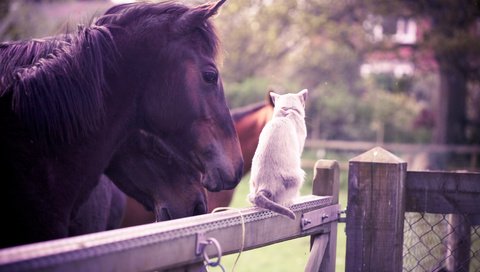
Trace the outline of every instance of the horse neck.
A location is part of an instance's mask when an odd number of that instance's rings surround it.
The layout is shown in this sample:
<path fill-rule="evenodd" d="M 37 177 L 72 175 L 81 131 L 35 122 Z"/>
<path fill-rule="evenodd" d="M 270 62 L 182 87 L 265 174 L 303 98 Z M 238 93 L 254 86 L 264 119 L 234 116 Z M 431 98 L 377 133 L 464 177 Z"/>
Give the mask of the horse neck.
<path fill-rule="evenodd" d="M 235 120 L 235 124 L 241 145 L 242 150 L 242 154 L 244 158 L 244 173 L 250 171 L 252 159 L 256 149 L 258 145 L 259 137 L 262 130 L 271 118 L 273 113 L 273 107 L 269 104 L 264 104 L 260 107 L 258 107 L 253 111 L 249 111 L 248 114 L 244 114 L 240 120 Z"/>
<path fill-rule="evenodd" d="M 16 78 L 2 94 L 11 93 L 13 110 L 19 117 L 36 140 L 40 142 L 60 143 L 71 142 L 79 138 L 87 136 L 103 122 L 104 106 L 104 96 L 106 92 L 105 73 L 113 64 L 115 48 L 112 38 L 107 29 L 93 28 L 84 30 L 74 37 L 68 36 L 68 46 L 57 47 L 53 51 L 29 66 L 15 70 Z M 51 45 L 47 41 L 46 45 Z M 47 53 L 41 52 L 40 55 Z"/>
<path fill-rule="evenodd" d="M 12 179 L 30 186 L 43 186 L 47 184 L 63 186 L 71 183 L 74 188 L 71 199 L 65 201 L 74 201 L 74 195 L 86 195 L 95 185 L 109 160 L 115 148 L 128 134 L 124 120 L 117 116 L 104 116 L 104 106 L 109 110 L 114 107 L 111 97 L 120 97 L 131 102 L 127 97 L 111 95 L 108 101 L 105 97 L 107 85 L 105 78 L 108 68 L 114 75 L 113 68 L 115 51 L 112 38 L 107 29 L 95 27 L 81 31 L 77 36 L 71 35 L 43 40 L 18 43 L 1 48 L 1 56 L 0 65 L 6 74 L 19 74 L 7 89 L 0 89 L 0 101 L 7 106 L 2 108 L 0 123 L 1 136 L 0 153 L 11 161 L 13 166 L 8 170 Z M 18 51 L 26 53 L 22 58 L 15 55 L 2 55 Z M 118 112 L 127 111 L 117 104 Z M 38 182 L 30 183 L 34 175 Z M 36 172 L 29 169 L 41 169 Z M 107 139 L 106 135 L 114 136 Z"/>

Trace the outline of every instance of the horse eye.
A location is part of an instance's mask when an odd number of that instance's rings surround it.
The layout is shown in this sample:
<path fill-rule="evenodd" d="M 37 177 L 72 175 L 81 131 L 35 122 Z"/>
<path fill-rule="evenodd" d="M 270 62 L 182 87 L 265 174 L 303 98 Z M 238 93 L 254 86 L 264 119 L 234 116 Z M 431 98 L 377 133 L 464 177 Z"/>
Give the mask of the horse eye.
<path fill-rule="evenodd" d="M 216 72 L 203 72 L 203 78 L 205 82 L 210 83 L 217 83 L 218 79 L 218 73 Z"/>

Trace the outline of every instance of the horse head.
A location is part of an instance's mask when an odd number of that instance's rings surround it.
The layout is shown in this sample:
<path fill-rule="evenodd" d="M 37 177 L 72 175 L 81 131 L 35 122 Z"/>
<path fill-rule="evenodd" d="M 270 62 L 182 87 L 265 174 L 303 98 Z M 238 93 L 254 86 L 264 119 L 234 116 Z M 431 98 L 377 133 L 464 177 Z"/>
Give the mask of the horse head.
<path fill-rule="evenodd" d="M 159 4 L 130 4 L 114 7 L 98 20 L 96 24 L 109 26 L 116 41 L 118 52 L 122 59 L 117 69 L 126 71 L 130 76 L 115 83 L 114 88 L 137 92 L 137 100 L 136 118 L 132 120 L 137 129 L 143 130 L 161 139 L 201 180 L 203 186 L 212 191 L 234 188 L 241 179 L 243 164 L 239 141 L 225 99 L 221 77 L 215 61 L 218 49 L 218 40 L 209 18 L 214 14 L 224 1 L 213 4 L 207 4 L 192 8 L 170 2 Z M 127 40 L 136 42 L 123 42 Z"/>
<path fill-rule="evenodd" d="M 194 171 L 178 156 L 172 151 L 170 147 L 154 136 L 144 131 L 137 131 L 128 141 L 119 148 L 107 168 L 106 173 L 114 182 L 121 185 L 123 190 L 130 193 L 134 192 L 133 197 L 140 201 L 146 209 L 155 213 L 156 221 L 162 221 L 207 213 L 206 193 L 200 182 L 199 172 Z"/>

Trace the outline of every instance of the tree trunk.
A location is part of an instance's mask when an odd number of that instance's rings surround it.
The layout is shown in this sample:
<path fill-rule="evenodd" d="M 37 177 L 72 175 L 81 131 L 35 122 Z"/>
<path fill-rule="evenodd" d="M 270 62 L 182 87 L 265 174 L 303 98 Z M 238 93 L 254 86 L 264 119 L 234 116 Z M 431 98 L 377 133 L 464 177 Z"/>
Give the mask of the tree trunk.
<path fill-rule="evenodd" d="M 466 128 L 466 110 L 467 82 L 466 75 L 462 70 L 455 62 L 459 61 L 457 58 L 456 61 L 448 61 L 449 57 L 441 56 L 437 56 L 437 60 L 439 65 L 440 83 L 440 87 L 437 99 L 435 126 L 433 134 L 433 140 L 435 144 L 465 144 L 466 140 L 465 132 Z M 445 169 L 449 155 L 444 153 L 443 155 L 438 155 L 432 158 L 430 168 Z"/>

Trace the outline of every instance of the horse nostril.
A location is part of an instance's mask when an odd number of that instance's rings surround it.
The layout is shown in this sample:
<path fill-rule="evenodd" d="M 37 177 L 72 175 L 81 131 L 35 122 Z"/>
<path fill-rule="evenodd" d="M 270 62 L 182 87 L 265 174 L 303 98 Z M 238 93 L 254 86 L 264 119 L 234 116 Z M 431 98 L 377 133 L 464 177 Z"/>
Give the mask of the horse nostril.
<path fill-rule="evenodd" d="M 202 202 L 198 202 L 200 203 L 197 203 L 194 209 L 193 213 L 194 217 L 195 215 L 199 215 L 206 214 L 207 213 L 207 209 L 205 204 Z"/>
<path fill-rule="evenodd" d="M 237 184 L 239 183 L 243 176 L 243 164 L 242 162 L 242 167 L 241 167 L 237 169 L 236 174 Z"/>
<path fill-rule="evenodd" d="M 155 214 L 156 218 L 156 222 L 171 220 L 172 218 L 169 212 L 168 208 L 164 207 L 163 207 L 158 210 L 156 210 Z"/>

